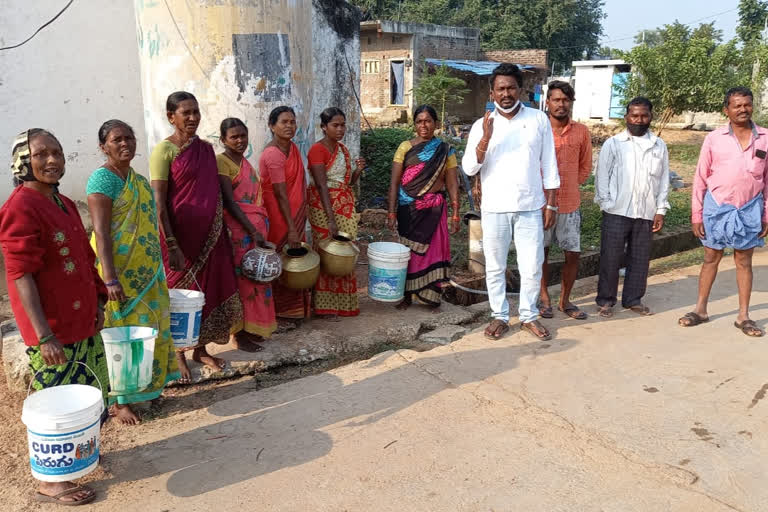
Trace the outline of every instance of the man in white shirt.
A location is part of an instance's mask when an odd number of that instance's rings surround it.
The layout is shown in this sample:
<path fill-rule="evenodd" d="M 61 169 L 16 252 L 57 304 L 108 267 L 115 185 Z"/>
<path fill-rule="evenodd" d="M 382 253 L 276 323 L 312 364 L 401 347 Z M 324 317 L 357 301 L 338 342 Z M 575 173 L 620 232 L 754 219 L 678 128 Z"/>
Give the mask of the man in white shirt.
<path fill-rule="evenodd" d="M 622 294 L 622 306 L 641 315 L 651 315 L 651 311 L 641 302 L 646 290 L 652 235 L 662 229 L 665 215 L 668 209 L 669 171 L 668 151 L 665 142 L 649 131 L 652 115 L 652 104 L 647 98 L 637 97 L 628 102 L 625 118 L 627 129 L 607 140 L 601 149 L 595 175 L 595 201 L 603 212 L 601 231 L 601 249 L 597 301 L 600 317 L 610 318 L 617 300 L 619 273 L 626 252 L 626 272 Z"/>
<path fill-rule="evenodd" d="M 490 78 L 490 94 L 495 106 L 494 110 L 475 122 L 469 134 L 467 148 L 462 161 L 464 172 L 469 175 L 480 173 L 482 192 L 482 215 L 483 247 L 486 263 L 486 282 L 493 319 L 486 328 L 485 335 L 487 339 L 498 339 L 509 330 L 509 304 L 506 298 L 506 269 L 510 243 L 514 237 L 520 281 L 519 317 L 522 328 L 542 340 L 551 339 L 551 334 L 538 320 L 539 311 L 537 305 L 540 289 L 541 270 L 544 257 L 543 232 L 554 225 L 557 211 L 556 194 L 560 184 L 552 132 L 547 115 L 538 110 L 525 107 L 519 101 L 523 79 L 522 72 L 516 65 L 503 63 L 496 68 Z"/>

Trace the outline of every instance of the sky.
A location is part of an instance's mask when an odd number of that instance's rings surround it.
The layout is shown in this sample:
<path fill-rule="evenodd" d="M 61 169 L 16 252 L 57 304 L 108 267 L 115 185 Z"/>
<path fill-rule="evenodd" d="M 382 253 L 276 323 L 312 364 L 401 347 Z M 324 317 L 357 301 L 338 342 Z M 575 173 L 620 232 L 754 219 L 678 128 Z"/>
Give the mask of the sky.
<path fill-rule="evenodd" d="M 600 45 L 627 50 L 633 46 L 633 36 L 641 30 L 654 28 L 677 21 L 695 26 L 715 21 L 715 26 L 723 31 L 724 41 L 735 37 L 735 28 L 738 22 L 738 0 L 644 0 L 637 2 L 626 0 L 605 0 L 605 12 L 607 16 L 603 21 L 604 34 Z"/>

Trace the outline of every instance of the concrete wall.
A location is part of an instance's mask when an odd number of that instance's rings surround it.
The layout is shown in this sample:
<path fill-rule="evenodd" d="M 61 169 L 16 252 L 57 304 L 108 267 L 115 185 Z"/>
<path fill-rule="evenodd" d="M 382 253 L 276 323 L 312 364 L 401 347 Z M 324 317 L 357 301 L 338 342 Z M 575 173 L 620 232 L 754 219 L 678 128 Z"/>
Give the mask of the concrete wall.
<path fill-rule="evenodd" d="M 41 127 L 51 130 L 61 141 L 67 158 L 66 174 L 61 183 L 61 192 L 75 200 L 85 200 L 85 184 L 92 171 L 105 161 L 98 147 L 97 131 L 102 122 L 112 118 L 119 118 L 134 126 L 139 142 L 134 166 L 138 172 L 147 173 L 147 149 L 143 123 L 141 87 L 133 4 L 127 0 L 78 0 L 59 18 L 22 47 L 0 52 L 0 162 L 0 201 L 5 201 L 12 189 L 9 165 L 12 140 L 17 133 L 32 127 Z M 0 4 L 3 14 L 0 18 L 0 46 L 12 45 L 22 41 L 54 15 L 66 3 L 47 0 L 3 0 Z"/>
<path fill-rule="evenodd" d="M 200 103 L 202 119 L 198 134 L 210 141 L 217 142 L 221 120 L 227 117 L 240 117 L 249 127 L 250 145 L 246 155 L 254 165 L 262 149 L 271 138 L 267 123 L 269 113 L 274 107 L 285 104 L 295 108 L 299 130 L 294 140 L 305 156 L 312 143 L 320 137 L 319 112 L 338 100 L 350 117 L 348 141 L 355 152 L 359 137 L 359 110 L 350 89 L 349 71 L 344 57 L 346 53 L 354 76 L 359 76 L 358 12 L 344 2 L 329 0 L 208 0 L 193 3 L 185 0 L 167 0 L 173 19 L 163 3 L 152 0 L 135 0 L 141 56 L 142 82 L 145 105 L 144 118 L 150 148 L 170 134 L 164 106 L 167 95 L 176 90 L 186 90 L 196 95 Z"/>

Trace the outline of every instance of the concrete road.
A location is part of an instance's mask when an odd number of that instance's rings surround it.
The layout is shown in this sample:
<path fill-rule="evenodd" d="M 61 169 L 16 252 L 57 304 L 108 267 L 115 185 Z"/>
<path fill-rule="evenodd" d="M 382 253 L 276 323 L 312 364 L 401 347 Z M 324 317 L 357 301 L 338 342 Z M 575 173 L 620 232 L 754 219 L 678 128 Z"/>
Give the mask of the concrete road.
<path fill-rule="evenodd" d="M 554 341 L 542 343 L 517 330 L 499 342 L 487 342 L 479 332 L 430 352 L 392 351 L 327 373 L 252 392 L 130 430 L 133 446 L 107 455 L 113 479 L 95 483 L 109 497 L 92 506 L 95 511 L 130 505 L 131 510 L 382 511 L 768 511 L 768 486 L 765 481 L 768 453 L 768 374 L 768 339 L 749 339 L 733 327 L 736 309 L 735 274 L 730 258 L 723 266 L 711 304 L 712 322 L 696 328 L 678 328 L 676 321 L 695 301 L 696 268 L 651 279 L 646 303 L 659 313 L 647 319 L 622 311 L 614 319 L 579 322 L 559 317 L 548 324 L 557 331 Z M 753 317 L 764 327 L 768 300 L 768 252 L 757 253 Z M 591 297 L 579 302 L 595 313 Z"/>

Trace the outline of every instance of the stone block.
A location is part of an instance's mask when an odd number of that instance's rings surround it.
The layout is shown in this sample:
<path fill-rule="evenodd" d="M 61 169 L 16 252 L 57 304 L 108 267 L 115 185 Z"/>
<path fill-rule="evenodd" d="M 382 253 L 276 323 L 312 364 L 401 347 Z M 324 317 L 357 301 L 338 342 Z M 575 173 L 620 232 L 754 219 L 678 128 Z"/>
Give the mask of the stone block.
<path fill-rule="evenodd" d="M 473 320 L 477 320 L 486 318 L 490 317 L 491 311 L 489 301 L 485 300 L 487 301 L 477 303 L 469 306 L 466 309 L 472 314 Z"/>
<path fill-rule="evenodd" d="M 384 329 L 383 334 L 387 342 L 395 344 L 409 344 L 416 340 L 421 326 L 417 323 L 415 324 L 404 324 Z"/>
<path fill-rule="evenodd" d="M 464 336 L 467 332 L 466 328 L 456 325 L 444 325 L 434 330 L 425 333 L 420 336 L 419 340 L 426 343 L 430 343 L 444 345 L 448 344 Z"/>
<path fill-rule="evenodd" d="M 456 310 L 448 311 L 435 315 L 430 318 L 428 318 L 422 322 L 422 327 L 429 329 L 434 329 L 446 325 L 457 325 L 467 323 L 473 321 L 473 314 L 465 308 L 457 309 Z"/>

